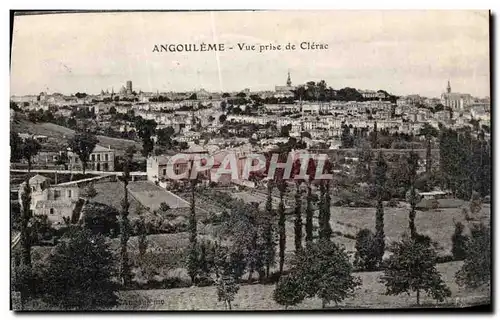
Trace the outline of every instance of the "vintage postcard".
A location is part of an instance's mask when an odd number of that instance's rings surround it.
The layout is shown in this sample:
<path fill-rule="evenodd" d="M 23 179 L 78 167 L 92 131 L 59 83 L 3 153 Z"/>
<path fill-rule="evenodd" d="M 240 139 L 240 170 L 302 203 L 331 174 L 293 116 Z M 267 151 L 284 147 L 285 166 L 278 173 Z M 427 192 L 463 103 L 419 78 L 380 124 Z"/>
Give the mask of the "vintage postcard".
<path fill-rule="evenodd" d="M 491 233 L 490 228 L 492 179 L 490 73 L 490 11 L 336 11 L 202 11 L 14 12 L 10 64 L 10 149 L 11 309 L 15 311 L 64 311 L 293 310 L 367 310 L 448 308 L 491 311 Z"/>

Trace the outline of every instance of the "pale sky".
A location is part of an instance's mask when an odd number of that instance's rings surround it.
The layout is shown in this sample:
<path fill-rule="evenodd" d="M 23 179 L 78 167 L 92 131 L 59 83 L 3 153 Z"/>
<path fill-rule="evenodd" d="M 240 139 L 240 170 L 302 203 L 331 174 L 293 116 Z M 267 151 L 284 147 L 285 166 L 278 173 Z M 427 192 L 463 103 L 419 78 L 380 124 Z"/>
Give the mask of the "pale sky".
<path fill-rule="evenodd" d="M 42 91 L 70 94 L 78 92 L 99 93 L 101 89 L 117 91 L 128 80 L 132 80 L 135 91 L 187 91 L 203 88 L 210 91 L 273 90 L 275 85 L 284 85 L 290 69 L 293 84 L 324 80 L 336 90 L 347 86 L 361 89 L 383 89 L 396 95 L 415 94 L 437 97 L 444 91 L 449 78 L 453 90 L 481 97 L 489 96 L 489 17 L 487 11 L 269 11 L 265 12 L 190 12 L 80 13 L 15 17 L 11 69 L 11 95 L 36 94 Z M 289 42 L 298 45 L 304 41 L 328 44 L 329 50 L 313 51 L 239 52 L 236 43 L 263 44 L 285 44 Z M 233 46 L 233 50 L 222 52 L 202 52 L 162 53 L 152 52 L 155 44 L 186 43 L 224 43 L 226 47 Z"/>

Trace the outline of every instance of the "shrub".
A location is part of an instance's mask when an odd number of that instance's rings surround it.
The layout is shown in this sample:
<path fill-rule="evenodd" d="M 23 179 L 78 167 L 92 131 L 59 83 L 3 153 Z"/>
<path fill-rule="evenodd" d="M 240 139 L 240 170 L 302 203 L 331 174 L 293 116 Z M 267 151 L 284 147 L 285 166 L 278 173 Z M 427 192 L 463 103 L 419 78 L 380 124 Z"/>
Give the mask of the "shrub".
<path fill-rule="evenodd" d="M 374 234 L 368 229 L 362 229 L 357 233 L 356 238 L 356 246 L 355 244 L 356 251 L 354 265 L 362 269 L 371 271 L 377 267 L 379 260 L 378 253 L 377 255 L 376 240 Z"/>
<path fill-rule="evenodd" d="M 388 207 L 398 207 L 399 203 L 396 199 L 390 199 L 387 204 Z"/>
<path fill-rule="evenodd" d="M 167 203 L 163 202 L 160 205 L 160 210 L 164 212 L 169 210 L 170 208 L 170 207 Z"/>
<path fill-rule="evenodd" d="M 273 297 L 276 302 L 281 305 L 285 305 L 285 309 L 289 306 L 293 306 L 303 301 L 306 295 L 302 284 L 300 278 L 294 275 L 286 275 L 288 276 L 281 277 L 277 284 L 275 289 L 273 293 Z"/>

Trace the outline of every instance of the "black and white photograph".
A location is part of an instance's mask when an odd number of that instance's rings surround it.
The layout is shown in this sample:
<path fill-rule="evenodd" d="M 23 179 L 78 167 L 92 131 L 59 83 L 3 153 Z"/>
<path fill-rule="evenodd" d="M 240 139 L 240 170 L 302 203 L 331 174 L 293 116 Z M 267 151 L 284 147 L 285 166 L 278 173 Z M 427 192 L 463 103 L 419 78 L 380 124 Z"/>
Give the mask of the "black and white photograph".
<path fill-rule="evenodd" d="M 332 10 L 60 11 L 11 11 L 10 67 L 10 172 L 10 310 L 15 311 L 292 311 L 475 310 L 492 309 L 492 216 L 491 33 L 492 13 L 487 10 Z"/>

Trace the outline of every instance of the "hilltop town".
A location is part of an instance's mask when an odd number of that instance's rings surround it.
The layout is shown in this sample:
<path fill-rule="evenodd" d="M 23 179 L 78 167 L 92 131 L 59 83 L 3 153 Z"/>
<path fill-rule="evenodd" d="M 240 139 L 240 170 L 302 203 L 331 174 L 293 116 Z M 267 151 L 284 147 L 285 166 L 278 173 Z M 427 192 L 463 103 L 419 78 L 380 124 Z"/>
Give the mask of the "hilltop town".
<path fill-rule="evenodd" d="M 290 71 L 282 84 L 269 91 L 208 92 L 202 89 L 188 92 L 143 92 L 128 81 L 118 90 L 106 88 L 95 94 L 83 92 L 68 94 L 44 92 L 31 96 L 11 96 L 11 153 L 10 180 L 14 290 L 13 297 L 15 308 L 34 310 L 66 308 L 129 310 L 236 309 L 267 310 L 281 308 L 313 309 L 336 305 L 345 308 L 394 308 L 414 306 L 414 289 L 410 298 L 386 296 L 384 286 L 378 280 L 392 262 L 390 245 L 409 233 L 413 241 L 424 236 L 437 264 L 437 269 L 448 289 L 435 291 L 424 286 L 417 290 L 417 303 L 436 306 L 466 306 L 489 303 L 489 278 L 470 290 L 455 283 L 455 274 L 472 258 L 466 255 L 456 237 L 475 239 L 490 222 L 491 164 L 491 103 L 489 98 L 454 92 L 449 80 L 440 97 L 424 97 L 417 94 L 397 96 L 382 89 L 331 88 L 324 80 L 293 84 Z M 111 304 L 68 301 L 58 305 L 56 280 L 49 286 L 44 279 L 45 270 L 53 270 L 55 256 L 61 257 L 66 236 L 76 228 L 87 230 L 86 237 L 101 236 L 111 252 L 120 275 L 102 281 L 118 284 L 118 289 L 104 292 L 118 299 Z M 287 154 L 296 152 L 326 155 L 332 179 L 328 181 L 268 179 L 256 174 L 250 180 L 215 173 L 227 154 L 235 154 L 238 162 L 243 161 L 251 154 Z M 317 267 L 322 265 L 321 257 L 338 254 L 363 284 L 348 284 L 353 294 L 334 300 L 318 293 L 300 299 L 288 292 L 280 277 L 311 266 L 295 265 L 294 258 L 308 245 L 319 252 Z M 171 180 L 166 173 L 169 167 L 176 173 L 191 170 L 190 160 L 173 164 L 170 160 L 177 154 L 201 155 L 215 158 L 214 167 L 194 180 Z M 228 250 L 239 255 L 240 272 L 215 269 L 221 243 L 228 243 Z M 25 264 L 26 254 L 30 255 L 33 277 L 23 287 L 21 266 Z M 317 244 L 330 239 L 341 248 L 328 252 Z M 77 267 L 85 255 L 83 248 L 72 256 L 75 261 L 69 270 Z M 68 243 L 80 241 L 82 248 L 94 245 L 75 235 Z M 54 288 L 52 293 L 38 293 L 41 287 Z M 267 238 L 266 227 L 279 241 Z"/>

